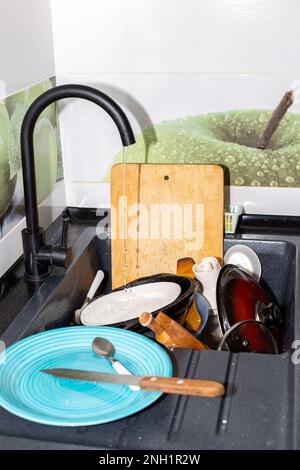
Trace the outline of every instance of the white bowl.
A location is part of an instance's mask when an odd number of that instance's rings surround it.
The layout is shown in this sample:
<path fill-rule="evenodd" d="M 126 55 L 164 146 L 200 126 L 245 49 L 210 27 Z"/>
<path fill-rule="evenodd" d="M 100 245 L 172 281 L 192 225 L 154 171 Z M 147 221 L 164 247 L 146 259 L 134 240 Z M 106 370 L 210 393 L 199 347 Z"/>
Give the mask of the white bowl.
<path fill-rule="evenodd" d="M 94 300 L 82 311 L 81 318 L 81 323 L 88 326 L 109 325 L 138 318 L 142 312 L 147 311 L 151 312 L 162 309 L 177 299 L 181 292 L 181 287 L 177 284 L 173 282 L 157 282 L 141 284 L 133 287 L 129 287 L 126 291 L 122 289 L 100 297 Z"/>

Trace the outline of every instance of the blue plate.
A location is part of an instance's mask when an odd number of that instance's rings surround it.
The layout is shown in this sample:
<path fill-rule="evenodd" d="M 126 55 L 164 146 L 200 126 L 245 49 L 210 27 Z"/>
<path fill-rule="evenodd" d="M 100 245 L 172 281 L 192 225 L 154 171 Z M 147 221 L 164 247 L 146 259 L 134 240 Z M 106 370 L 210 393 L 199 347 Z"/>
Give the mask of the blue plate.
<path fill-rule="evenodd" d="M 55 378 L 39 371 L 49 368 L 69 368 L 112 373 L 116 373 L 108 360 L 100 358 L 92 352 L 91 345 L 94 338 L 98 336 L 108 339 L 115 345 L 117 358 L 135 375 L 156 375 L 168 377 L 172 375 L 172 365 L 168 354 L 155 342 L 137 333 L 112 327 L 82 327 L 78 326 L 58 329 L 40 333 L 24 339 L 8 348 L 4 360 L 0 362 L 0 405 L 9 411 L 28 420 L 49 425 L 64 426 L 83 426 L 99 424 L 114 421 L 131 415 L 145 408 L 158 399 L 161 393 L 139 391 L 133 392 L 127 386 L 104 383 L 94 383 Z"/>

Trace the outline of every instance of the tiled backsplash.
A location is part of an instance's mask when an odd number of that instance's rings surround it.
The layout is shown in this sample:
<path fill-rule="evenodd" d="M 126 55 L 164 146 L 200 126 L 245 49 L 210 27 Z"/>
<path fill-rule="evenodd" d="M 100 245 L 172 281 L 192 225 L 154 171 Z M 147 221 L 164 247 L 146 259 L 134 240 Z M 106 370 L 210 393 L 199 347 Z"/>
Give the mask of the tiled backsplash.
<path fill-rule="evenodd" d="M 24 207 L 23 182 L 21 166 L 20 133 L 21 126 L 25 113 L 32 102 L 41 94 L 55 85 L 55 77 L 42 81 L 10 96 L 0 102 L 0 255 L 1 259 L 0 274 L 7 268 L 9 261 L 16 261 L 10 257 L 11 251 L 18 255 L 19 242 L 12 250 L 11 235 L 24 217 Z M 34 136 L 35 161 L 37 188 L 38 203 L 48 204 L 47 199 L 63 191 L 63 174 L 56 104 L 52 104 L 44 111 L 39 118 L 35 127 Z M 9 251 L 4 248 L 9 244 Z"/>
<path fill-rule="evenodd" d="M 299 103 L 295 103 L 291 112 L 286 116 L 272 141 L 273 148 L 263 151 L 253 148 L 271 113 L 272 106 L 276 106 L 286 90 L 291 87 L 295 77 L 291 75 L 248 75 L 156 74 L 123 74 L 83 75 L 66 75 L 57 77 L 58 84 L 76 82 L 93 86 L 107 93 L 120 103 L 131 121 L 138 143 L 128 149 L 127 162 L 170 163 L 209 163 L 222 165 L 225 169 L 225 182 L 229 188 L 232 202 L 245 204 L 248 212 L 297 214 L 299 209 L 297 204 L 300 182 L 300 128 Z M 108 184 L 111 165 L 122 158 L 121 143 L 117 130 L 105 113 L 101 113 L 97 107 L 81 100 L 74 100 L 62 108 L 60 116 L 67 196 L 70 205 L 97 206 L 110 205 Z M 82 165 L 83 154 L 86 159 L 87 165 Z"/>
<path fill-rule="evenodd" d="M 0 199 L 0 239 L 24 216 L 23 191 L 23 181 L 21 167 L 20 136 L 20 129 L 25 114 L 29 106 L 40 94 L 53 87 L 56 80 L 52 78 L 41 82 L 8 97 L 5 101 L 0 103 L 0 178 L 1 182 Z M 42 113 L 37 122 L 34 133 L 35 160 L 38 202 L 40 203 L 48 197 L 54 189 L 55 185 L 63 178 L 62 162 L 61 157 L 59 135 L 56 112 L 56 105 L 52 104 Z"/>

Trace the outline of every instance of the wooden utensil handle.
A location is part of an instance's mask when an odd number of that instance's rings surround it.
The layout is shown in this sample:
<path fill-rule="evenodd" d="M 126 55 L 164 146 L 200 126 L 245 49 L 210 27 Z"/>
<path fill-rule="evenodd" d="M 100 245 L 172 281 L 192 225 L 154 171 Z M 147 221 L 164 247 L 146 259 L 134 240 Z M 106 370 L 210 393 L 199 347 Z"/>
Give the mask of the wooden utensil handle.
<path fill-rule="evenodd" d="M 145 377 L 141 380 L 140 385 L 141 389 L 166 393 L 170 394 L 189 395 L 204 397 L 218 397 L 224 395 L 225 391 L 224 387 L 221 383 L 213 381 L 192 379 L 179 378 L 173 377 L 169 378 L 152 376 L 154 377 Z"/>
<path fill-rule="evenodd" d="M 140 315 L 139 320 L 140 324 L 145 327 L 147 327 L 153 331 L 155 333 L 159 335 L 159 334 L 163 334 L 165 331 L 159 324 L 150 312 L 144 312 Z"/>
<path fill-rule="evenodd" d="M 153 331 L 155 333 L 157 341 L 162 344 L 166 347 L 170 349 L 173 349 L 176 345 L 176 344 L 165 330 L 149 312 L 145 312 L 140 315 L 139 321 L 142 326 L 147 327 Z"/>

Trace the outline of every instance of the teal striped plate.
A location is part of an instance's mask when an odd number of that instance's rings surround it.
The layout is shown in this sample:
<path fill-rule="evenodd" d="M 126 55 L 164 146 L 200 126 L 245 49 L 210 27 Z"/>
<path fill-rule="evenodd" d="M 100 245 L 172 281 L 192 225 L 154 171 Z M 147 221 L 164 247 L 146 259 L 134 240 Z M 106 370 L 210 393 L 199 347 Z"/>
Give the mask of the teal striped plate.
<path fill-rule="evenodd" d="M 6 350 L 5 358 L 0 362 L 0 405 L 12 413 L 28 420 L 49 425 L 64 426 L 81 426 L 94 425 L 114 421 L 131 415 L 145 408 L 159 398 L 160 393 L 139 391 L 133 392 L 127 386 L 104 383 L 94 383 L 55 378 L 41 372 L 42 369 L 55 368 L 69 368 L 112 373 L 116 373 L 108 360 L 100 358 L 92 352 L 91 345 L 94 338 L 98 336 L 105 338 L 112 342 L 116 349 L 115 357 L 123 363 L 134 375 L 156 375 L 168 377 L 172 375 L 172 363 L 166 351 L 155 342 L 137 333 L 117 328 L 96 326 L 96 327 L 79 326 L 56 329 L 44 332 L 26 338 L 13 345 Z"/>

